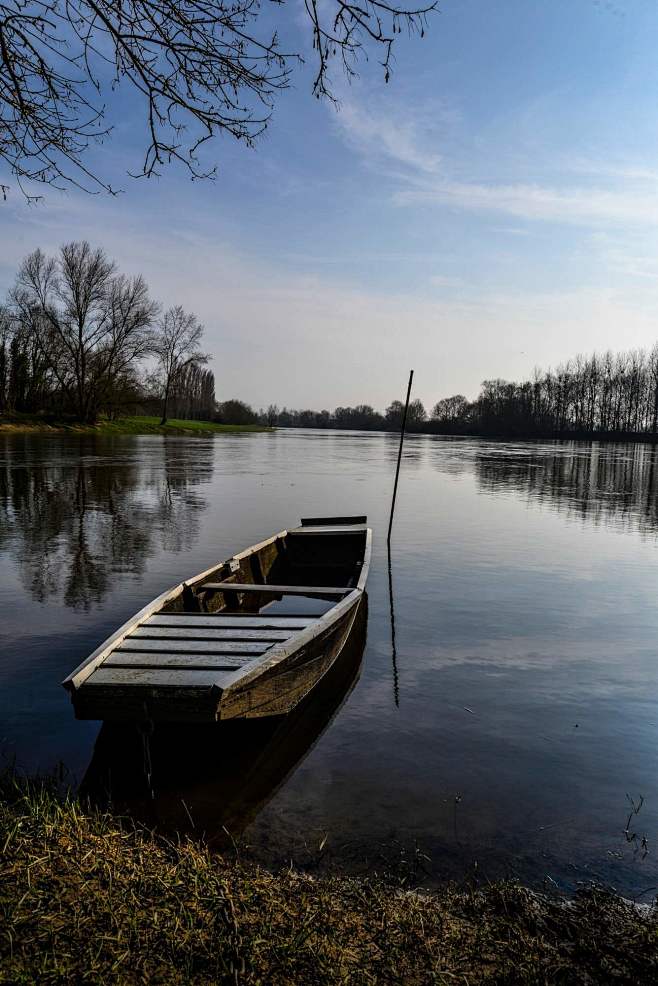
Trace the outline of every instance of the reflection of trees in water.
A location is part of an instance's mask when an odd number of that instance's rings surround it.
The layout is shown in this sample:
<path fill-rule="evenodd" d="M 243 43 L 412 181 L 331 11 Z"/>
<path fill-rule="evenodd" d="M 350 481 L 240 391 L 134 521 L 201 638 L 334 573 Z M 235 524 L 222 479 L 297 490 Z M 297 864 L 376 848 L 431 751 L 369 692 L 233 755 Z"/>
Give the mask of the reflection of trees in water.
<path fill-rule="evenodd" d="M 570 515 L 598 523 L 612 521 L 617 524 L 632 527 L 646 534 L 655 533 L 658 528 L 658 505 L 656 501 L 656 453 L 653 447 L 646 445 L 584 447 L 556 447 L 554 453 L 544 447 L 540 451 L 523 454 L 507 451 L 499 455 L 495 453 L 476 455 L 476 472 L 481 492 L 502 492 L 511 489 L 532 499 L 547 500 Z"/>
<path fill-rule="evenodd" d="M 194 487 L 212 474 L 212 445 L 195 443 L 194 453 L 180 442 L 143 445 L 143 462 L 123 461 L 116 454 L 127 447 L 86 439 L 80 443 L 79 454 L 71 462 L 70 447 L 35 445 L 38 458 L 33 464 L 25 449 L 6 442 L 0 467 L 0 549 L 11 552 L 24 585 L 39 602 L 60 595 L 67 606 L 84 609 L 99 603 L 119 574 L 140 575 L 149 558 L 159 547 L 178 552 L 191 544 L 198 532 L 198 514 L 206 505 Z"/>

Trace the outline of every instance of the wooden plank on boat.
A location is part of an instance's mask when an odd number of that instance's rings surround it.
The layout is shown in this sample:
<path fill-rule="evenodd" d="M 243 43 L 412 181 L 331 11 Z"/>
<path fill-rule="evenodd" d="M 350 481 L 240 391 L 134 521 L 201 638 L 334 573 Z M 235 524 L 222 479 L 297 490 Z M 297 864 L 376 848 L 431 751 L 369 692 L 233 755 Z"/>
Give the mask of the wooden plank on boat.
<path fill-rule="evenodd" d="M 342 525 L 328 526 L 312 526 L 308 525 L 303 527 L 292 529 L 288 534 L 289 537 L 312 535 L 352 534 L 366 531 L 368 527 L 364 524 L 351 526 Z"/>
<path fill-rule="evenodd" d="M 303 629 L 315 621 L 319 617 L 309 616 L 298 617 L 286 616 L 278 616 L 272 613 L 252 614 L 248 616 L 234 615 L 227 615 L 220 612 L 213 614 L 177 613 L 154 615 L 141 626 L 175 627 L 186 628 L 207 627 L 240 628 L 254 627 L 262 630 L 269 629 Z"/>
<path fill-rule="evenodd" d="M 319 633 L 316 627 L 303 632 L 304 645 L 287 654 L 290 644 L 281 644 L 258 662 L 254 661 L 236 672 L 226 686 L 221 699 L 220 718 L 247 717 L 279 714 L 289 711 L 317 681 L 339 652 L 357 614 L 360 600 L 349 598 L 333 608 L 321 622 L 323 628 Z"/>
<path fill-rule="evenodd" d="M 275 642 L 249 641 L 239 642 L 223 641 L 171 640 L 155 640 L 130 637 L 126 638 L 113 652 L 150 652 L 173 653 L 208 653 L 215 654 L 219 653 L 232 654 L 239 653 L 257 655 L 264 653 Z"/>
<path fill-rule="evenodd" d="M 263 584 L 219 582 L 217 583 L 205 583 L 198 588 L 202 590 L 231 591 L 241 593 L 246 592 L 266 594 L 298 596 L 310 596 L 314 597 L 329 596 L 342 597 L 353 590 L 348 587 L 335 587 Z"/>
<path fill-rule="evenodd" d="M 157 688 L 199 689 L 204 688 L 210 689 L 214 686 L 222 687 L 223 682 L 233 673 L 215 670 L 179 669 L 107 668 L 103 665 L 92 673 L 84 684 L 86 688 L 114 686 L 123 687 L 147 686 Z"/>
<path fill-rule="evenodd" d="M 237 716 L 260 716 L 287 711 L 317 682 L 339 651 L 355 611 L 359 609 L 370 559 L 371 532 L 364 527 L 365 517 L 306 518 L 296 531 L 284 531 L 158 596 L 108 638 L 66 680 L 78 717 L 170 721 L 209 721 Z M 357 586 L 346 585 L 342 572 L 331 573 L 344 554 Z M 317 579 L 334 585 L 312 585 L 316 569 L 326 573 Z M 298 534 L 310 535 L 311 541 L 294 541 Z M 297 580 L 295 585 L 279 584 L 287 578 Z M 362 555 L 361 572 L 356 566 Z"/>
<path fill-rule="evenodd" d="M 194 669 L 205 669 L 234 670 L 241 667 L 248 661 L 252 659 L 252 655 L 222 655 L 138 652 L 131 652 L 115 651 L 104 660 L 102 667 L 140 667 L 145 668 L 174 667 Z"/>
<path fill-rule="evenodd" d="M 131 640 L 135 638 L 160 639 L 174 639 L 224 641 L 270 641 L 287 640 L 295 633 L 295 629 L 262 629 L 224 628 L 201 626 L 160 626 L 144 625 L 135 629 L 126 639 Z"/>
<path fill-rule="evenodd" d="M 355 525 L 365 525 L 367 522 L 367 515 L 359 515 L 357 516 L 345 516 L 323 517 L 301 518 L 301 526 L 318 526 Z"/>

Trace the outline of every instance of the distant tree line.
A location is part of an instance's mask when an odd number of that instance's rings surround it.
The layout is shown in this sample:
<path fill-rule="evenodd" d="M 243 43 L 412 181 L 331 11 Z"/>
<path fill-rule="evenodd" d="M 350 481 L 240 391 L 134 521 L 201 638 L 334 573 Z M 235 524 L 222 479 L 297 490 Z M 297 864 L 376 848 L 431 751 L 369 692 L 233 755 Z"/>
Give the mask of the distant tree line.
<path fill-rule="evenodd" d="M 169 414 L 185 418 L 212 418 L 216 411 L 213 373 L 203 368 L 210 357 L 199 349 L 204 327 L 179 306 L 164 311 L 150 296 L 142 276 L 131 277 L 121 274 L 102 249 L 94 249 L 86 242 L 65 244 L 54 258 L 37 250 L 24 259 L 4 305 L 0 306 L 0 413 L 22 412 L 67 416 L 84 423 L 94 423 L 102 413 L 108 416 L 157 409 L 164 424 Z"/>
<path fill-rule="evenodd" d="M 366 404 L 349 407 L 338 406 L 333 412 L 328 410 L 314 411 L 309 409 L 297 410 L 284 407 L 280 409 L 277 405 L 270 405 L 267 409 L 256 412 L 250 409 L 254 421 L 276 427 L 311 428 L 327 428 L 347 430 L 399 430 L 404 410 L 404 404 L 396 399 L 388 406 L 383 414 Z M 407 428 L 412 431 L 423 431 L 427 423 L 427 413 L 421 401 L 416 399 L 410 403 L 407 419 Z"/>
<path fill-rule="evenodd" d="M 433 410 L 432 421 L 438 430 L 446 432 L 535 436 L 658 435 L 658 343 L 649 351 L 635 349 L 614 354 L 610 351 L 585 357 L 580 355 L 549 371 L 535 370 L 532 379 L 517 383 L 499 379 L 484 380 L 478 399 L 470 403 L 461 395 L 440 400 Z"/>
<path fill-rule="evenodd" d="M 658 347 L 658 343 L 649 351 L 635 349 L 615 354 L 610 351 L 585 357 L 579 355 L 554 369 L 534 371 L 532 379 L 517 383 L 495 378 L 483 381 L 479 396 L 472 402 L 461 394 L 439 399 L 428 414 L 420 400 L 410 402 L 407 424 L 408 431 L 450 434 L 473 434 L 523 436 L 658 435 Z M 399 430 L 404 408 L 401 401 L 395 399 L 382 414 L 369 405 L 338 407 L 333 411 L 294 410 L 273 405 L 258 412 L 242 404 L 253 421 L 280 427 L 323 428 L 367 430 Z"/>

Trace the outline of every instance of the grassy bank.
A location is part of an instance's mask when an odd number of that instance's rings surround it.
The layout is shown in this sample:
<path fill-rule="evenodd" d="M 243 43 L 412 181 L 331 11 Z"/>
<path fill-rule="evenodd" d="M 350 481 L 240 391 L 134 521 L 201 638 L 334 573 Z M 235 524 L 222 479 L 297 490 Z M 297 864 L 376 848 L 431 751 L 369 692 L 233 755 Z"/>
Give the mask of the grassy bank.
<path fill-rule="evenodd" d="M 313 879 L 289 869 L 276 875 L 238 858 L 213 856 L 193 842 L 170 844 L 109 816 L 86 812 L 75 802 L 61 802 L 47 787 L 6 778 L 0 785 L 0 983 L 208 983 L 283 984 L 576 983 L 654 983 L 658 976 L 657 918 L 593 889 L 568 904 L 534 895 L 516 885 L 500 884 L 469 892 L 447 889 L 433 897 L 406 891 L 385 882 L 341 878 Z"/>
<path fill-rule="evenodd" d="M 115 435 L 171 434 L 203 435 L 217 433 L 252 432 L 267 431 L 266 427 L 258 425 L 227 425 L 204 421 L 174 419 L 170 419 L 165 426 L 160 426 L 160 418 L 156 416 L 137 416 L 114 419 L 115 420 L 101 419 L 96 425 L 84 425 L 71 421 L 64 421 L 38 415 L 14 414 L 5 416 L 0 415 L 0 433 L 59 433 Z"/>

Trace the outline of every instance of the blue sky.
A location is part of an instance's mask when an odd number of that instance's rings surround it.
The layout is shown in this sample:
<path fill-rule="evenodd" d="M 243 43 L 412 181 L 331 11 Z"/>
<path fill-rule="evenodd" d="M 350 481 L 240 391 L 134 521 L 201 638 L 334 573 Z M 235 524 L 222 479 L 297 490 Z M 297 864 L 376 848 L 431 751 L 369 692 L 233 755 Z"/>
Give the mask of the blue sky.
<path fill-rule="evenodd" d="M 428 405 L 455 391 L 474 397 L 484 377 L 519 378 L 582 351 L 652 345 L 658 338 L 658 4 L 653 0 L 444 0 L 424 40 L 400 40 L 392 80 L 387 86 L 372 61 L 351 86 L 336 73 L 340 110 L 310 97 L 310 65 L 294 74 L 292 88 L 280 96 L 269 131 L 253 151 L 224 138 L 214 142 L 210 157 L 220 165 L 217 182 L 192 182 L 176 167 L 148 182 L 124 177 L 140 163 L 140 105 L 124 96 L 114 109 L 115 139 L 95 153 L 94 163 L 125 192 L 117 198 L 49 191 L 40 206 L 28 206 L 15 192 L 0 208 L 0 291 L 9 287 L 21 256 L 38 246 L 50 251 L 66 240 L 84 238 L 105 247 L 127 273 L 143 272 L 156 298 L 194 310 L 204 322 L 220 399 L 237 395 L 260 407 L 272 403 L 320 408 L 365 401 L 381 408 L 403 392 L 408 368 L 416 369 L 416 393 Z M 305 44 L 303 10 L 293 3 L 277 9 L 287 47 Z"/>

